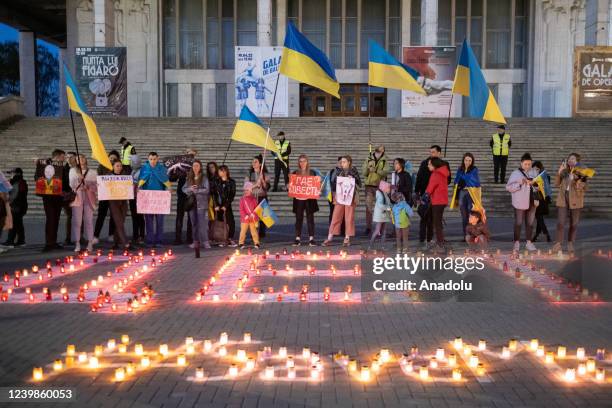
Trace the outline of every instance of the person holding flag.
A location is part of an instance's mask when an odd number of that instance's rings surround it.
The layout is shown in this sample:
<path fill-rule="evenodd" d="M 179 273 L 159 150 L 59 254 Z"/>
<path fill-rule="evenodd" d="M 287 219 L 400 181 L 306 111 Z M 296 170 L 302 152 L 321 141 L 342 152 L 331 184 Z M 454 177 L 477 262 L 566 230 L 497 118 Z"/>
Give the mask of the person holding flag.
<path fill-rule="evenodd" d="M 453 209 L 458 206 L 462 217 L 462 226 L 463 236 L 466 236 L 466 228 L 468 224 L 470 213 L 473 209 L 482 212 L 481 188 L 478 169 L 475 165 L 475 159 L 472 153 L 468 152 L 463 155 L 462 162 L 455 175 L 453 196 L 449 207 Z"/>
<path fill-rule="evenodd" d="M 539 173 L 533 180 L 538 188 L 538 193 L 539 203 L 536 209 L 536 230 L 531 242 L 536 242 L 540 233 L 543 233 L 546 237 L 548 243 L 551 239 L 544 217 L 549 214 L 549 206 L 551 199 L 552 192 L 550 175 L 546 171 L 542 162 L 540 161 L 534 161 L 533 167 Z"/>

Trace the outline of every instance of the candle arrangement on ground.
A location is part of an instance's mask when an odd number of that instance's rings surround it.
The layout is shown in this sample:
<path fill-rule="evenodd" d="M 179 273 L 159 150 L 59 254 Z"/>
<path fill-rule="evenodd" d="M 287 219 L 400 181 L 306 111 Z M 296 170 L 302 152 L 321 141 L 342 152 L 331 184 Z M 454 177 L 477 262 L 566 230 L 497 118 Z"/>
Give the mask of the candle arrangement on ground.
<path fill-rule="evenodd" d="M 157 255 L 154 249 L 147 254 L 142 251 L 132 254 L 126 252 L 116 254 L 110 251 L 104 257 L 100 250 L 94 254 L 82 253 L 76 258 L 71 256 L 56 260 L 54 267 L 49 260 L 45 266 L 47 272 L 43 275 L 39 266 L 35 265 L 29 270 L 16 271 L 12 288 L 5 290 L 0 286 L 0 296 L 3 303 L 88 303 L 92 312 L 106 312 L 117 313 L 138 311 L 149 304 L 154 293 L 152 286 L 146 282 L 140 283 L 144 277 L 159 265 L 171 259 L 172 250 Z M 78 285 L 71 285 L 72 290 L 63 282 L 56 284 L 63 277 L 79 272 L 84 273 L 95 265 L 107 265 L 112 265 L 112 269 L 93 277 Z M 5 274 L 4 281 L 12 279 Z M 54 268 L 60 272 L 53 276 Z"/>
<path fill-rule="evenodd" d="M 612 380 L 606 374 L 612 364 L 612 359 L 607 359 L 605 350 L 598 348 L 595 355 L 589 355 L 582 346 L 571 350 L 561 345 L 549 346 L 541 344 L 537 339 L 522 341 L 511 339 L 504 345 L 490 345 L 483 338 L 473 345 L 459 337 L 438 348 L 431 354 L 422 353 L 416 345 L 412 346 L 409 353 L 382 347 L 374 355 L 361 361 L 340 351 L 327 357 L 306 346 L 301 348 L 274 347 L 252 339 L 251 333 L 245 333 L 239 338 L 231 338 L 225 331 L 214 338 L 202 339 L 187 337 L 177 347 L 171 348 L 168 343 L 154 344 L 137 343 L 126 334 L 119 339 L 108 339 L 105 344 L 96 345 L 92 351 L 84 351 L 72 344 L 67 345 L 65 353 L 45 366 L 33 367 L 31 382 L 52 381 L 64 373 L 89 375 L 93 372 L 107 378 L 109 382 L 136 381 L 142 373 L 151 370 L 175 370 L 188 381 L 199 382 L 234 381 L 242 379 L 255 379 L 265 382 L 293 382 L 297 381 L 319 383 L 325 379 L 328 361 L 341 368 L 352 380 L 362 383 L 379 382 L 398 371 L 411 381 L 461 383 L 476 381 L 480 383 L 495 382 L 496 371 L 506 372 L 510 369 L 503 362 L 522 356 L 535 359 L 550 374 L 551 378 L 565 384 L 589 384 L 612 385 Z"/>

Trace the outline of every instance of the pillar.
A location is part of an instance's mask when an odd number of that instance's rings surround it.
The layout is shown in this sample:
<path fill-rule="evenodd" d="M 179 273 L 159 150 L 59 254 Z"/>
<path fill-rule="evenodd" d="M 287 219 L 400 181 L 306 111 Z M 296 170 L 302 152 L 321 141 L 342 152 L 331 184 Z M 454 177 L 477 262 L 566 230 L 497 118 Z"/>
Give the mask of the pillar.
<path fill-rule="evenodd" d="M 93 3 L 94 25 L 94 43 L 96 47 L 114 46 L 114 15 L 113 2 L 109 0 L 94 0 Z"/>
<path fill-rule="evenodd" d="M 36 80 L 36 40 L 34 32 L 30 31 L 19 31 L 19 64 L 20 86 L 20 95 L 24 100 L 24 115 L 30 117 L 37 115 Z"/>
<path fill-rule="evenodd" d="M 286 31 L 287 9 L 287 0 L 277 0 L 276 3 L 277 11 L 276 9 L 277 21 L 277 45 L 281 46 L 284 44 L 284 40 Z"/>
<path fill-rule="evenodd" d="M 421 45 L 433 46 L 437 46 L 437 31 L 438 9 L 438 0 L 421 0 Z"/>
<path fill-rule="evenodd" d="M 272 0 L 257 0 L 257 41 L 259 46 L 271 46 L 272 44 L 271 40 L 272 24 Z"/>
<path fill-rule="evenodd" d="M 410 29 L 411 21 L 411 0 L 406 0 L 401 0 L 401 41 L 402 47 L 409 46 L 411 41 L 411 33 Z M 420 0 L 412 0 L 413 1 L 422 1 Z"/>
<path fill-rule="evenodd" d="M 497 100 L 500 109 L 502 113 L 505 117 L 512 117 L 512 103 L 513 83 L 499 83 L 497 90 Z"/>
<path fill-rule="evenodd" d="M 64 70 L 64 64 L 66 61 L 67 52 L 65 47 L 59 49 L 58 55 L 59 65 L 59 116 L 63 117 L 68 115 L 68 106 L 66 92 Z"/>

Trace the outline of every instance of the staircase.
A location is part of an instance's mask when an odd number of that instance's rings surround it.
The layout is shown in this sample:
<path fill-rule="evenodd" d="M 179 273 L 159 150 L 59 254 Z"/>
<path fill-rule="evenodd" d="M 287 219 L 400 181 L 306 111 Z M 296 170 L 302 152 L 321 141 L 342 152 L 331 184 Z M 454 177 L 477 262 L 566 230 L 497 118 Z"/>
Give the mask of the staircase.
<path fill-rule="evenodd" d="M 551 175 L 556 172 L 561 161 L 570 152 L 577 152 L 583 155 L 583 164 L 596 169 L 597 174 L 589 184 L 584 215 L 611 218 L 612 210 L 609 200 L 612 195 L 612 120 L 606 119 L 532 118 L 511 118 L 507 127 L 513 139 L 507 175 L 518 166 L 520 156 L 528 150 L 536 160 L 542 160 Z M 108 151 L 119 148 L 117 142 L 122 135 L 132 142 L 143 160 L 149 151 L 157 151 L 161 157 L 181 153 L 188 147 L 196 148 L 202 161 L 222 161 L 235 123 L 235 118 L 127 118 L 101 119 L 95 120 Z M 272 134 L 283 129 L 292 145 L 291 167 L 295 168 L 297 156 L 306 152 L 311 158 L 311 166 L 326 172 L 335 165 L 337 155 L 351 154 L 359 170 L 368 153 L 368 118 L 274 118 Z M 0 132 L 2 170 L 21 166 L 33 191 L 34 159 L 49 156 L 54 148 L 74 150 L 70 119 L 64 118 L 32 118 L 19 121 Z M 475 155 L 483 186 L 484 204 L 489 217 L 499 215 L 507 216 L 512 213 L 509 194 L 505 190 L 505 186 L 493 183 L 493 168 L 489 145 L 490 135 L 495 132 L 495 125 L 478 120 L 459 118 L 450 121 L 447 157 L 454 175 L 464 152 L 470 151 Z M 427 156 L 430 144 L 444 145 L 446 120 L 419 118 L 371 118 L 371 139 L 374 144 L 385 144 L 388 158 L 402 157 L 410 161 L 416 170 L 419 164 Z M 240 187 L 252 156 L 261 152 L 259 148 L 239 143 L 232 143 L 226 162 Z M 291 217 L 291 201 L 284 192 L 270 193 L 270 203 L 280 217 Z M 74 118 L 80 150 L 89 155 L 90 151 L 82 121 Z M 31 193 L 29 216 L 43 216 L 42 200 Z M 328 205 L 321 199 L 319 217 L 328 216 Z M 273 177 L 273 162 L 268 155 L 269 173 Z M 358 217 L 364 217 L 363 199 L 358 210 Z M 449 216 L 458 212 L 447 211 Z"/>

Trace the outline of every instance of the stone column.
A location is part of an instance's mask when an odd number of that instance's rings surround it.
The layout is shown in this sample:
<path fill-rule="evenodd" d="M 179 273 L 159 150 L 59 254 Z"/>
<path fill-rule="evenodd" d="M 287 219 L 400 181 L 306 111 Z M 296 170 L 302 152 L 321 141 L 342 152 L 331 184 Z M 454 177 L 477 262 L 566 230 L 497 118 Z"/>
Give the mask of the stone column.
<path fill-rule="evenodd" d="M 513 83 L 499 83 L 497 91 L 497 101 L 500 109 L 502 113 L 505 117 L 512 117 L 512 101 Z"/>
<path fill-rule="evenodd" d="M 66 48 L 59 48 L 58 56 L 59 64 L 59 116 L 64 117 L 68 115 L 68 106 L 66 92 L 64 70 L 64 64 L 66 60 L 67 51 Z"/>
<path fill-rule="evenodd" d="M 94 24 L 94 43 L 96 47 L 114 46 L 115 43 L 114 38 L 115 29 L 114 28 L 114 11 L 113 2 L 110 0 L 93 0 Z"/>
<path fill-rule="evenodd" d="M 277 11 L 276 9 L 277 21 L 277 45 L 281 46 L 284 44 L 284 40 L 286 31 L 287 9 L 287 0 L 277 0 L 276 3 Z"/>
<path fill-rule="evenodd" d="M 191 83 L 178 83 L 178 117 L 192 117 L 192 94 Z"/>
<path fill-rule="evenodd" d="M 411 22 L 411 0 L 406 0 L 401 0 L 401 41 L 402 47 L 409 46 L 411 41 L 411 32 L 410 28 Z M 413 1 L 422 1 L 420 0 L 412 0 Z"/>
<path fill-rule="evenodd" d="M 20 86 L 20 95 L 24 100 L 24 115 L 30 117 L 37 115 L 36 80 L 36 38 L 34 32 L 28 31 L 19 31 L 19 64 Z"/>
<path fill-rule="evenodd" d="M 438 10 L 438 0 L 421 0 L 421 45 L 437 46 L 437 32 Z M 411 0 L 415 2 L 419 0 Z"/>
<path fill-rule="evenodd" d="M 257 0 L 257 41 L 259 46 L 271 46 L 272 21 L 272 0 Z"/>

